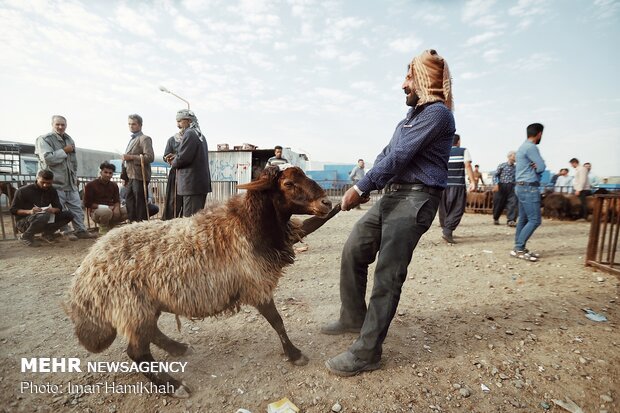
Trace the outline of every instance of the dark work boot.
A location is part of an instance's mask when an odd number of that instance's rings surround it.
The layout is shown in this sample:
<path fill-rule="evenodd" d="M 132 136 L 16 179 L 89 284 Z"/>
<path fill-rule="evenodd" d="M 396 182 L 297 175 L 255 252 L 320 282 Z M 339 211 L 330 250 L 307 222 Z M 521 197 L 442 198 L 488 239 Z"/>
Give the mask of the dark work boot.
<path fill-rule="evenodd" d="M 357 358 L 354 354 L 348 351 L 346 351 L 326 361 L 325 364 L 329 371 L 336 375 L 346 377 L 355 375 L 361 372 L 375 370 L 380 368 L 380 357 L 376 357 L 373 361 L 368 361 Z"/>
<path fill-rule="evenodd" d="M 361 330 L 361 326 L 357 327 L 343 324 L 340 320 L 338 320 L 327 324 L 321 327 L 320 332 L 327 335 L 341 335 L 347 333 L 354 333 L 358 334 Z"/>

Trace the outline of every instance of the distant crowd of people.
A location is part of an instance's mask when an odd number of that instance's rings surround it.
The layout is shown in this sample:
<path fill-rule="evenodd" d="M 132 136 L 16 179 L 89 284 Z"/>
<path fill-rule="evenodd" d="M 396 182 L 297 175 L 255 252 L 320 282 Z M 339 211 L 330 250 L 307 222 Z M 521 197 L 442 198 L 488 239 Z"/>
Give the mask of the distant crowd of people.
<path fill-rule="evenodd" d="M 121 156 L 122 166 L 120 177 L 122 184 L 120 188 L 112 179 L 116 172 L 116 166 L 107 161 L 99 165 L 99 176 L 85 185 L 82 200 L 79 192 L 77 176 L 78 165 L 74 139 L 66 133 L 67 119 L 59 115 L 52 116 L 52 131 L 36 139 L 35 152 L 39 159 L 39 170 L 35 182 L 18 189 L 12 201 L 10 211 L 15 216 L 19 242 L 35 248 L 43 241 L 53 243 L 62 238 L 73 241 L 80 239 L 94 238 L 98 235 L 88 231 L 85 222 L 84 207 L 89 216 L 98 226 L 99 235 L 104 235 L 113 227 L 126 221 L 139 222 L 159 213 L 159 207 L 154 204 L 149 187 L 151 176 L 151 165 L 155 158 L 151 137 L 142 132 L 143 120 L 139 114 L 132 114 L 127 117 L 130 137 L 125 153 Z M 164 151 L 163 160 L 170 165 L 167 181 L 165 202 L 162 219 L 167 220 L 179 217 L 189 217 L 204 208 L 207 195 L 212 190 L 207 141 L 200 128 L 198 120 L 193 111 L 185 109 L 177 111 L 176 118 L 178 132 L 169 138 Z M 267 166 L 277 166 L 288 162 L 282 155 L 283 148 L 276 145 L 273 156 L 267 162 Z M 41 233 L 40 240 L 34 237 Z"/>

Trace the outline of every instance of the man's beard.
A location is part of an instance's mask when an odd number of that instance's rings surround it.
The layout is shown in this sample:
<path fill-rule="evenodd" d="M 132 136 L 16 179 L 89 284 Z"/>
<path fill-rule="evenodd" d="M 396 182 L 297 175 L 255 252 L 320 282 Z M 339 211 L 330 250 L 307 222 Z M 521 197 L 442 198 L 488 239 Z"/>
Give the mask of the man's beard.
<path fill-rule="evenodd" d="M 419 98 L 415 92 L 413 91 L 409 94 L 407 94 L 406 99 L 406 105 L 407 105 L 411 107 L 415 107 L 417 104 L 419 100 Z"/>

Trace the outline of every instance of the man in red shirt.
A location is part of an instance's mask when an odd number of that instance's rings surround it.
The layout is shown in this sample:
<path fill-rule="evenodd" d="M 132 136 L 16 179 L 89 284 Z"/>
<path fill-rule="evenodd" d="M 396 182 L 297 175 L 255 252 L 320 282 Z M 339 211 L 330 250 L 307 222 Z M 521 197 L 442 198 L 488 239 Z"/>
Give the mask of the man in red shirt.
<path fill-rule="evenodd" d="M 120 205 L 119 189 L 116 183 L 112 182 L 111 179 L 115 171 L 115 166 L 106 161 L 100 165 L 100 176 L 96 179 L 86 184 L 84 192 L 84 206 L 89 209 L 92 220 L 99 225 L 99 233 L 103 235 L 109 231 L 114 225 L 127 220 L 127 213 L 126 208 Z"/>

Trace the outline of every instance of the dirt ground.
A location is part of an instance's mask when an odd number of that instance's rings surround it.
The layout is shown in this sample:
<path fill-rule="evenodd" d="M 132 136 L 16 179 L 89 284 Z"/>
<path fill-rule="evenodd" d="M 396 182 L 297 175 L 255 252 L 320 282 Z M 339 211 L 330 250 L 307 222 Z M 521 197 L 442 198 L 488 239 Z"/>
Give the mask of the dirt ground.
<path fill-rule="evenodd" d="M 509 412 L 564 411 L 551 400 L 572 400 L 586 412 L 620 412 L 620 351 L 618 278 L 583 266 L 589 223 L 545 220 L 528 245 L 544 255 L 540 263 L 529 263 L 508 257 L 515 229 L 491 225 L 491 216 L 466 214 L 456 234 L 458 244 L 451 246 L 441 241 L 439 228 L 435 223 L 416 248 L 397 314 L 386 338 L 381 370 L 348 378 L 335 377 L 324 368 L 325 360 L 345 350 L 356 336 L 321 336 L 319 326 L 337 316 L 339 309 L 339 265 L 341 248 L 354 223 L 366 210 L 341 213 L 306 240 L 307 251 L 299 253 L 295 264 L 289 268 L 276 293 L 276 301 L 292 340 L 311 359 L 308 365 L 296 368 L 285 360 L 276 334 L 254 308 L 245 308 L 236 316 L 192 322 L 183 319 L 180 333 L 172 316 L 162 316 L 161 329 L 172 337 L 191 344 L 195 353 L 174 359 L 154 347 L 155 359 L 187 361 L 187 371 L 180 376 L 193 388 L 193 396 L 185 401 L 156 394 L 82 393 L 21 392 L 24 381 L 42 387 L 54 384 L 62 390 L 70 382 L 84 385 L 97 383 L 134 384 L 144 381 L 137 373 L 21 373 L 21 357 L 78 357 L 83 361 L 127 361 L 124 338 L 119 338 L 102 354 L 90 354 L 77 343 L 70 323 L 59 305 L 74 272 L 93 240 L 80 240 L 32 249 L 12 241 L 0 243 L 0 412 L 233 412 L 242 407 L 254 413 L 267 411 L 267 405 L 286 396 L 304 412 L 364 412 Z M 584 307 L 606 315 L 609 322 L 595 322 L 585 318 Z"/>

